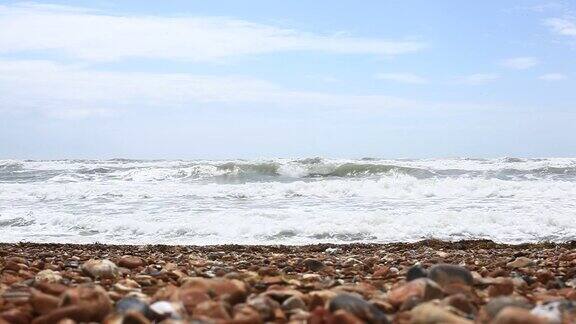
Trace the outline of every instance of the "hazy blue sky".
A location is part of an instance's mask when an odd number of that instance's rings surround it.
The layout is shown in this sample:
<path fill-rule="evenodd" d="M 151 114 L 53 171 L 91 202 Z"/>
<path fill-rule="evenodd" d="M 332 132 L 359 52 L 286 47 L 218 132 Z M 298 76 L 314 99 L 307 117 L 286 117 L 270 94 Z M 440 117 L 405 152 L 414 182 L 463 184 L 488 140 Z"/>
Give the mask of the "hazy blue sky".
<path fill-rule="evenodd" d="M 576 156 L 576 4 L 572 1 L 517 0 L 465 1 L 392 0 L 356 1 L 237 1 L 67 1 L 33 2 L 0 1 L 0 158 L 225 158 L 327 156 L 331 157 Z"/>

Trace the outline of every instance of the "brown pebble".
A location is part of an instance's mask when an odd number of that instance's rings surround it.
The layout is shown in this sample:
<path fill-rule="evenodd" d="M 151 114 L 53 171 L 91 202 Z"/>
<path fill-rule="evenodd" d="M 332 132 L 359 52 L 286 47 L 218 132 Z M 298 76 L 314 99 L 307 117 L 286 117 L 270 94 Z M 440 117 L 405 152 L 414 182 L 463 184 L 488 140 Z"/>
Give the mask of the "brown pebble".
<path fill-rule="evenodd" d="M 498 314 L 494 319 L 493 324 L 546 324 L 548 322 L 532 314 L 527 310 L 523 308 L 513 307 L 507 307 L 498 313 Z"/>
<path fill-rule="evenodd" d="M 411 297 L 419 297 L 423 301 L 427 301 L 429 300 L 443 297 L 443 292 L 436 282 L 426 278 L 419 278 L 406 283 L 392 290 L 388 295 L 388 302 L 393 305 L 398 307 Z"/>
<path fill-rule="evenodd" d="M 196 306 L 193 312 L 194 316 L 203 316 L 214 319 L 228 320 L 232 318 L 231 317 L 226 307 L 223 302 L 215 301 L 208 301 L 200 303 Z"/>
<path fill-rule="evenodd" d="M 488 289 L 488 294 L 490 297 L 494 297 L 511 295 L 514 291 L 514 284 L 512 280 L 508 278 L 499 278 L 500 280 L 499 281 L 492 284 Z"/>
<path fill-rule="evenodd" d="M 124 267 L 129 269 L 133 269 L 144 266 L 145 264 L 143 259 L 139 257 L 130 255 L 124 255 L 118 260 L 118 264 L 120 267 Z"/>

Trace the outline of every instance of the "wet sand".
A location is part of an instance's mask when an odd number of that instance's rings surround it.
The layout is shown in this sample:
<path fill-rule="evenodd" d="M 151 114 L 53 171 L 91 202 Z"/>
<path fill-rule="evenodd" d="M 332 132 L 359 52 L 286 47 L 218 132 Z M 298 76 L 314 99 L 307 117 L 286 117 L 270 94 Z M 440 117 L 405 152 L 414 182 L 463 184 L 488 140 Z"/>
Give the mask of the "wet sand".
<path fill-rule="evenodd" d="M 195 319 L 200 323 L 261 323 L 265 322 L 358 323 L 366 322 L 375 323 L 573 323 L 576 318 L 576 241 L 562 244 L 545 243 L 537 244 L 507 245 L 482 240 L 453 242 L 428 240 L 415 243 L 288 246 L 254 246 L 234 245 L 212 246 L 140 246 L 95 244 L 85 245 L 37 244 L 32 243 L 0 244 L 0 323 L 68 323 L 91 322 L 120 323 L 188 323 Z"/>

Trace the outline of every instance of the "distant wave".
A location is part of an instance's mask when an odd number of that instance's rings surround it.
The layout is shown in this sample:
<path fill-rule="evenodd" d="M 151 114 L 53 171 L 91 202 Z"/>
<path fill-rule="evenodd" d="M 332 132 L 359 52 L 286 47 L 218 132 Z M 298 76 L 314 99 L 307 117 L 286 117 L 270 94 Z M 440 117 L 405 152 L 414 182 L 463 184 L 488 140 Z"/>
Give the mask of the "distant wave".
<path fill-rule="evenodd" d="M 5 161 L 0 160 L 0 172 L 7 172 L 21 170 L 23 166 L 23 162 L 18 161 L 4 160 Z"/>
<path fill-rule="evenodd" d="M 52 180 L 57 182 L 74 181 L 103 181 L 107 180 L 140 181 L 192 181 L 196 180 L 224 182 L 229 181 L 288 181 L 294 179 L 345 178 L 355 178 L 391 175 L 395 174 L 406 175 L 421 179 L 440 177 L 476 177 L 506 179 L 516 178 L 525 180 L 547 178 L 568 180 L 576 178 L 576 159 L 527 159 L 515 158 L 489 159 L 385 160 L 373 158 L 365 158 L 358 160 L 345 160 L 325 159 L 317 157 L 302 159 L 281 159 L 258 161 L 234 160 L 230 161 L 140 160 L 121 159 L 103 160 L 20 161 L 8 160 L 0 161 L 0 182 L 8 182 L 12 181 L 27 182 Z"/>

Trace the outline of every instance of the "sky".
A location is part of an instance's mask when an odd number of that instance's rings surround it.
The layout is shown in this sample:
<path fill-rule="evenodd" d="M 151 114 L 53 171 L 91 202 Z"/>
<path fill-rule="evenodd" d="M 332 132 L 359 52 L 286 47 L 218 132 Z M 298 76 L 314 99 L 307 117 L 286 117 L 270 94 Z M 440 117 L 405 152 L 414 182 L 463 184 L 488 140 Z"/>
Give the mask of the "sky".
<path fill-rule="evenodd" d="M 486 157 L 516 156 L 521 157 L 576 156 L 576 3 L 572 1 L 521 0 L 447 1 L 410 0 L 318 1 L 233 0 L 97 1 L 0 2 L 0 159 L 129 158 L 160 159 L 206 159 L 296 157 L 320 156 L 350 158 L 370 157 L 397 158 Z"/>

